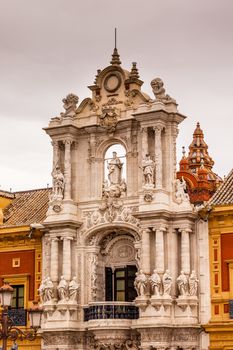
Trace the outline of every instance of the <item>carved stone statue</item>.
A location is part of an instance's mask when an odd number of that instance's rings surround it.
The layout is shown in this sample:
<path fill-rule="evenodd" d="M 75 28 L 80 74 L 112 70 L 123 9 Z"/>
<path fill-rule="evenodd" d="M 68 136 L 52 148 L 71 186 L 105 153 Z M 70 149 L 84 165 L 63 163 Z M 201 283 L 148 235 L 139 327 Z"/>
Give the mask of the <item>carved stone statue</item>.
<path fill-rule="evenodd" d="M 187 297 L 188 293 L 188 280 L 186 276 L 182 270 L 181 272 L 177 279 L 177 283 L 180 295 L 184 296 L 186 295 Z"/>
<path fill-rule="evenodd" d="M 109 178 L 110 185 L 116 185 L 116 184 L 120 185 L 122 181 L 122 168 L 123 164 L 117 155 L 117 152 L 113 152 L 113 158 L 109 161 L 107 166 L 109 171 L 108 176 L 108 180 Z"/>
<path fill-rule="evenodd" d="M 59 200 L 63 199 L 65 182 L 64 175 L 63 175 L 59 166 L 56 166 L 52 173 L 53 181 L 53 186 L 51 198 L 53 200 Z"/>
<path fill-rule="evenodd" d="M 194 269 L 191 273 L 190 277 L 189 278 L 189 292 L 190 296 L 195 296 L 197 295 L 197 291 L 199 280 L 198 280 L 195 272 Z"/>
<path fill-rule="evenodd" d="M 125 346 L 126 350 L 131 350 L 129 349 L 133 350 L 137 350 L 139 349 L 138 342 L 134 340 L 128 340 L 125 342 Z"/>
<path fill-rule="evenodd" d="M 169 270 L 166 270 L 163 276 L 162 281 L 163 285 L 163 289 L 164 295 L 170 295 L 171 291 L 172 283 L 172 278 L 169 272 Z"/>
<path fill-rule="evenodd" d="M 66 302 L 68 299 L 68 285 L 64 277 L 65 276 L 61 276 L 60 281 L 57 288 L 58 294 L 60 301 Z"/>
<path fill-rule="evenodd" d="M 187 193 L 185 192 L 186 190 L 186 183 L 184 179 L 182 177 L 182 180 L 176 179 L 175 182 L 175 195 L 177 203 L 188 202 L 189 202 L 189 197 Z"/>
<path fill-rule="evenodd" d="M 46 279 L 45 279 L 43 280 L 42 280 L 38 290 L 39 292 L 41 303 L 44 303 L 45 301 L 45 287 Z"/>
<path fill-rule="evenodd" d="M 157 270 L 155 269 L 149 279 L 150 285 L 151 283 L 152 292 L 154 296 L 160 296 L 160 292 L 162 281 L 161 283 L 161 279 L 158 273 L 157 274 Z"/>
<path fill-rule="evenodd" d="M 74 94 L 70 93 L 61 101 L 65 104 L 63 106 L 65 110 L 65 113 L 61 113 L 61 115 L 62 117 L 71 116 L 75 114 L 77 106 L 77 104 L 79 100 L 78 96 L 77 96 Z"/>
<path fill-rule="evenodd" d="M 50 278 L 51 277 L 47 277 L 47 278 L 44 283 L 44 302 L 46 302 L 50 301 L 54 299 L 54 287 L 53 283 Z"/>
<path fill-rule="evenodd" d="M 154 161 L 151 159 L 149 154 L 146 154 L 146 158 L 143 160 L 142 165 L 143 172 L 144 178 L 144 182 L 146 187 L 153 187 L 154 179 Z"/>
<path fill-rule="evenodd" d="M 77 279 L 75 275 L 70 282 L 68 287 L 69 291 L 69 300 L 72 301 L 77 302 L 77 298 L 79 289 L 79 284 L 77 283 Z"/>
<path fill-rule="evenodd" d="M 152 90 L 156 98 L 156 100 L 160 101 L 164 103 L 169 103 L 171 102 L 176 103 L 176 101 L 172 98 L 169 95 L 165 94 L 165 90 L 163 81 L 159 78 L 156 78 L 152 80 L 151 83 Z"/>
<path fill-rule="evenodd" d="M 147 278 L 145 274 L 144 274 L 142 270 L 138 270 L 140 271 L 136 273 L 136 277 L 134 283 L 135 288 L 137 292 L 138 296 L 144 296 L 146 291 L 147 283 Z"/>

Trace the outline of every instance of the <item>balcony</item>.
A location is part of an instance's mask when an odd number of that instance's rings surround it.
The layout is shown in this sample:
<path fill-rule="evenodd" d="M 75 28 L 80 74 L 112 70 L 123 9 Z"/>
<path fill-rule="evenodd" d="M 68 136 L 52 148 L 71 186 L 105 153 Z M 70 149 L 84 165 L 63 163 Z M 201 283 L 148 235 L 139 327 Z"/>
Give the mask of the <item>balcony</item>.
<path fill-rule="evenodd" d="M 12 320 L 14 325 L 17 326 L 26 326 L 27 322 L 27 310 L 22 308 L 18 308 L 20 309 L 9 309 L 8 311 L 8 315 Z"/>
<path fill-rule="evenodd" d="M 105 319 L 125 319 L 130 320 L 139 318 L 139 312 L 138 307 L 136 307 L 133 303 L 129 302 L 100 302 L 96 303 L 90 304 L 89 305 L 88 307 L 84 307 L 84 321 L 94 320 Z"/>

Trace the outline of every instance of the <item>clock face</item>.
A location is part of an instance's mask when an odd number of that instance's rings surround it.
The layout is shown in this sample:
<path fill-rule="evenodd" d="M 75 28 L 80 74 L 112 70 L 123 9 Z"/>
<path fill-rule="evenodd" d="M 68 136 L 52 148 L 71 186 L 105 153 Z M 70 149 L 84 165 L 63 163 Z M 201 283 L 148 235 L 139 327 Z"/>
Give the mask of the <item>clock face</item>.
<path fill-rule="evenodd" d="M 104 82 L 104 86 L 107 91 L 110 92 L 114 92 L 120 87 L 121 83 L 121 79 L 120 75 L 116 74 L 117 73 L 113 73 L 109 75 L 108 75 L 105 80 Z"/>

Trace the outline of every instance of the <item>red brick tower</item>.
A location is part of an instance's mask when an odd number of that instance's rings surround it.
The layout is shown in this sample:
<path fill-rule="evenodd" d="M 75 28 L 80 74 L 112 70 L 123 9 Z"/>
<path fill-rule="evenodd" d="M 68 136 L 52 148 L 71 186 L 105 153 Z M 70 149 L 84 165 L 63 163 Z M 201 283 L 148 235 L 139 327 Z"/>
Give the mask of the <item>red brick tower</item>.
<path fill-rule="evenodd" d="M 191 203 L 196 204 L 200 204 L 204 202 L 209 200 L 210 198 L 215 192 L 222 180 L 219 176 L 212 171 L 212 169 L 214 162 L 208 153 L 208 146 L 204 140 L 204 135 L 199 123 L 199 121 L 193 134 L 193 140 L 189 147 L 189 153 L 186 158 L 184 147 L 183 148 L 183 156 L 180 162 L 180 168 L 177 174 L 177 178 L 182 179 L 182 176 L 187 184 L 187 190 L 190 197 Z"/>

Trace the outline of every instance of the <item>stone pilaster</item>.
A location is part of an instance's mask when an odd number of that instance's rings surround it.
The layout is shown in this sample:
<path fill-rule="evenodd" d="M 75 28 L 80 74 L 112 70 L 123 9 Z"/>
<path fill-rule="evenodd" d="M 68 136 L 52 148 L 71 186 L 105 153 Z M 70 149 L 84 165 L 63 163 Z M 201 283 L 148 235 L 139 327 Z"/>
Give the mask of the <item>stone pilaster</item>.
<path fill-rule="evenodd" d="M 155 268 L 156 268 L 158 273 L 164 273 L 164 233 L 166 230 L 167 229 L 163 227 L 159 227 L 161 228 L 155 229 L 156 238 L 155 236 L 155 252 L 156 256 L 155 263 Z"/>
<path fill-rule="evenodd" d="M 51 143 L 53 147 L 53 168 L 54 170 L 57 165 L 58 165 L 59 161 L 59 145 L 58 141 L 52 141 Z"/>
<path fill-rule="evenodd" d="M 72 140 L 68 139 L 64 141 L 65 146 L 65 150 L 64 167 L 65 184 L 64 199 L 71 199 L 71 148 Z"/>
<path fill-rule="evenodd" d="M 52 282 L 57 283 L 58 281 L 58 261 L 59 257 L 58 250 L 58 245 L 59 239 L 56 237 L 52 237 L 51 240 L 51 254 L 50 271 L 50 275 Z"/>
<path fill-rule="evenodd" d="M 183 270 L 185 274 L 190 274 L 190 232 L 192 232 L 191 229 L 187 228 L 183 229 L 180 229 L 181 235 L 181 270 Z"/>
<path fill-rule="evenodd" d="M 141 130 L 141 141 L 142 153 L 142 157 L 143 159 L 148 152 L 148 129 L 147 127 L 143 127 Z"/>
<path fill-rule="evenodd" d="M 162 187 L 162 146 L 161 137 L 162 127 L 160 126 L 156 126 L 154 127 L 153 127 L 155 135 L 155 157 L 156 175 L 155 186 L 157 189 L 161 189 Z"/>
<path fill-rule="evenodd" d="M 73 239 L 72 237 L 63 237 L 61 238 L 63 241 L 63 255 L 62 270 L 62 274 L 67 281 L 70 281 L 71 279 L 71 243 Z"/>
<path fill-rule="evenodd" d="M 141 268 L 145 274 L 150 274 L 150 234 L 151 230 L 149 228 L 145 228 L 143 231 L 142 236 L 142 245 L 141 264 Z"/>

